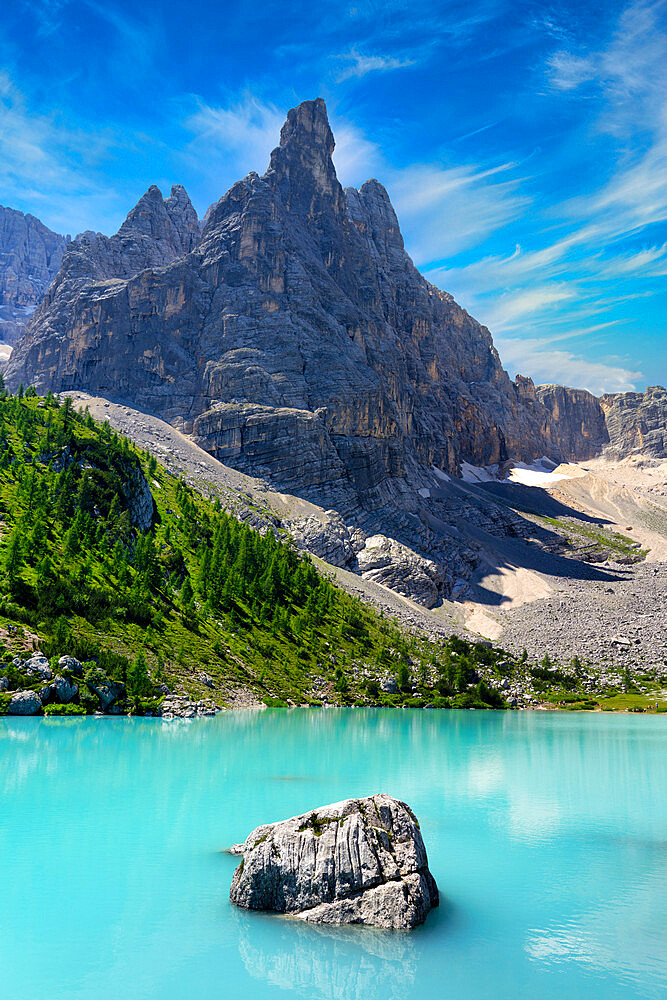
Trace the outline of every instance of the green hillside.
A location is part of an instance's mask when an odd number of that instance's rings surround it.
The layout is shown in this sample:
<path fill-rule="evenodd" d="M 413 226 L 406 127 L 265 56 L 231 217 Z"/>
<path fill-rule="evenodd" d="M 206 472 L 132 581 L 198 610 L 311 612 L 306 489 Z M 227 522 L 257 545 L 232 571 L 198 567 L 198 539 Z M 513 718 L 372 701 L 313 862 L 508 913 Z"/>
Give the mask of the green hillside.
<path fill-rule="evenodd" d="M 12 690 L 41 687 L 10 661 L 37 649 L 53 660 L 67 653 L 86 665 L 74 706 L 49 706 L 49 712 L 78 712 L 99 710 L 98 686 L 112 680 L 126 686 L 117 711 L 157 712 L 165 688 L 222 705 L 235 702 L 243 690 L 252 700 L 269 704 L 363 703 L 504 706 L 493 681 L 528 667 L 510 663 L 504 652 L 454 638 L 438 646 L 401 632 L 394 623 L 333 585 L 308 559 L 271 531 L 261 535 L 225 512 L 110 429 L 49 394 L 44 400 L 29 392 L 0 399 L 0 630 L 9 689 L 0 693 L 0 712 L 7 709 Z M 382 692 L 381 682 L 393 678 L 397 691 Z M 563 689 L 572 701 L 572 684 Z"/>

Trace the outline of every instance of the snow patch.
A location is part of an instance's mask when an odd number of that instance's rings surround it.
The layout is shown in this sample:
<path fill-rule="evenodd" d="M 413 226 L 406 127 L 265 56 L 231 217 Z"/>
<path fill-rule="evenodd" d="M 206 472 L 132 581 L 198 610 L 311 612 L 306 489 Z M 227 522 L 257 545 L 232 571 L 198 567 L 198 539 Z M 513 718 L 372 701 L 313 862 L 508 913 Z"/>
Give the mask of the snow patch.
<path fill-rule="evenodd" d="M 461 476 L 464 481 L 470 483 L 482 483 L 496 481 L 500 481 L 536 487 L 549 486 L 561 480 L 569 479 L 573 476 L 567 472 L 558 472 L 559 466 L 547 456 L 543 457 L 530 464 L 518 461 L 510 461 L 500 464 L 495 464 L 484 467 L 478 467 L 466 462 L 461 462 Z"/>
<path fill-rule="evenodd" d="M 442 481 L 446 482 L 450 482 L 450 476 L 445 473 L 440 469 L 432 465 L 432 469 L 436 477 Z"/>
<path fill-rule="evenodd" d="M 506 480 L 511 482 L 529 486 L 547 486 L 558 481 L 572 478 L 566 474 L 555 472 L 557 466 L 548 459 L 542 459 L 530 465 L 520 462 L 513 463 L 509 470 Z"/>
<path fill-rule="evenodd" d="M 461 462 L 461 476 L 464 481 L 469 483 L 490 482 L 498 479 L 498 466 L 494 465 L 486 467 L 478 467 L 466 462 Z"/>
<path fill-rule="evenodd" d="M 421 497 L 425 499 L 430 498 L 430 489 L 426 488 L 422 488 L 418 490 L 418 492 Z"/>

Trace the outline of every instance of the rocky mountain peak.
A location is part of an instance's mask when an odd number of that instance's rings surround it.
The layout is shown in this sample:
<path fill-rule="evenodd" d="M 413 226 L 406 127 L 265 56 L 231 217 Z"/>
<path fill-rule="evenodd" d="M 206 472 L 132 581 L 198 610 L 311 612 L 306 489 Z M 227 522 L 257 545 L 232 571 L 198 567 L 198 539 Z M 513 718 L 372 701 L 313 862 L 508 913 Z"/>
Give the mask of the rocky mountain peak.
<path fill-rule="evenodd" d="M 155 237 L 158 226 L 158 220 L 163 221 L 166 211 L 161 193 L 157 185 L 151 185 L 146 192 L 128 214 L 117 235 L 123 235 L 131 231 Z"/>
<path fill-rule="evenodd" d="M 199 241 L 201 228 L 197 214 L 185 189 L 181 184 L 172 185 L 170 197 L 163 202 L 169 217 L 179 236 L 183 250 L 186 253 L 193 249 Z"/>
<path fill-rule="evenodd" d="M 352 187 L 345 189 L 345 193 L 349 218 L 360 232 L 370 238 L 382 257 L 386 257 L 394 251 L 403 256 L 404 245 L 399 223 L 388 194 L 383 185 L 375 179 L 368 179 L 359 190 Z"/>
<path fill-rule="evenodd" d="M 171 258 L 189 252 L 198 242 L 200 234 L 197 215 L 183 186 L 178 184 L 172 187 L 170 198 L 163 200 L 162 193 L 156 185 L 151 185 L 128 215 L 117 235 L 120 239 L 137 234 L 159 242 L 173 251 Z"/>
<path fill-rule="evenodd" d="M 306 101 L 288 112 L 287 117 L 280 134 L 280 147 L 286 149 L 297 146 L 308 151 L 314 155 L 323 152 L 326 157 L 331 157 L 336 144 L 330 127 L 325 103 L 322 97 L 312 101 Z"/>
<path fill-rule="evenodd" d="M 268 175 L 272 176 L 280 191 L 286 206 L 292 211 L 302 212 L 312 218 L 331 209 L 342 214 L 345 210 L 345 201 L 342 189 L 338 181 L 332 158 L 335 143 L 328 119 L 325 102 L 319 98 L 313 101 L 307 101 L 289 111 L 280 136 L 280 145 L 272 151 Z"/>

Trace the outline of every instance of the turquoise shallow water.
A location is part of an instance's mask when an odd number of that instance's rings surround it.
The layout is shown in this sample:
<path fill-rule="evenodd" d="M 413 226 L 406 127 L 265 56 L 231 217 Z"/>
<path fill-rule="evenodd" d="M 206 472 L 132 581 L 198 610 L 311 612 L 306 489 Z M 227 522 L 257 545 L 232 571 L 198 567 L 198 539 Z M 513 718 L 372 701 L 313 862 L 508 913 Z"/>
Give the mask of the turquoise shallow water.
<path fill-rule="evenodd" d="M 663 998 L 667 989 L 667 719 L 656 717 L 526 713 L 277 710 L 223 714 L 213 719 L 179 723 L 128 719 L 0 719 L 0 996 L 5 1000 L 151 1000 L 285 997 L 368 1000 L 419 997 L 469 1000 Z M 443 902 L 422 928 L 408 935 L 363 929 L 320 930 L 277 917 L 237 911 L 227 901 L 235 859 L 220 852 L 262 822 L 284 818 L 332 801 L 382 790 L 407 800 L 417 813 Z"/>

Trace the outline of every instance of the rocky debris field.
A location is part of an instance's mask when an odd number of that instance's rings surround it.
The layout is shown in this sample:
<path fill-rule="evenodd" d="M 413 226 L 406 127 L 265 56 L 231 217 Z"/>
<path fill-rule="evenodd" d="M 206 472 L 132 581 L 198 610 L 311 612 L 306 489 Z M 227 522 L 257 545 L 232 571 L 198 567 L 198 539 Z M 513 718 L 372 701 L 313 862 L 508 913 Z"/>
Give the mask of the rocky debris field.
<path fill-rule="evenodd" d="M 362 924 L 391 929 L 409 930 L 424 922 L 429 911 L 439 903 L 437 886 L 428 868 L 427 857 L 418 821 L 408 806 L 384 793 L 361 799 L 351 799 L 318 808 L 307 814 L 256 828 L 242 845 L 235 845 L 231 852 L 242 854 L 242 860 L 234 874 L 230 892 L 230 900 L 240 907 L 288 914 L 316 924 Z"/>
<path fill-rule="evenodd" d="M 575 656 L 598 665 L 602 678 L 616 676 L 626 667 L 636 670 L 661 670 L 667 677 L 667 563 L 641 563 L 630 567 L 609 568 L 608 582 L 560 581 L 560 591 L 548 597 L 505 612 L 498 612 L 498 617 L 504 625 L 502 643 L 515 652 L 525 648 L 531 657 L 539 658 L 546 652 L 563 663 Z"/>

